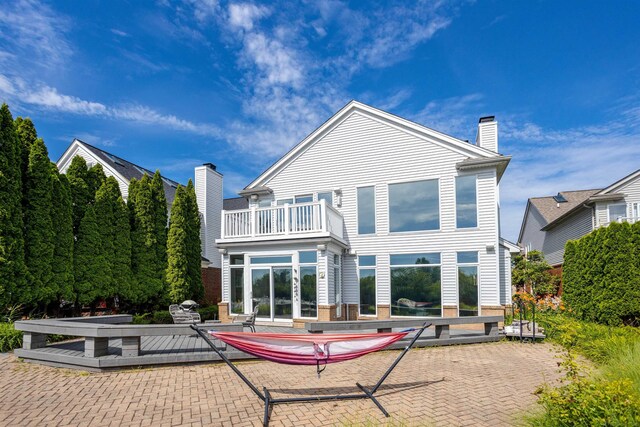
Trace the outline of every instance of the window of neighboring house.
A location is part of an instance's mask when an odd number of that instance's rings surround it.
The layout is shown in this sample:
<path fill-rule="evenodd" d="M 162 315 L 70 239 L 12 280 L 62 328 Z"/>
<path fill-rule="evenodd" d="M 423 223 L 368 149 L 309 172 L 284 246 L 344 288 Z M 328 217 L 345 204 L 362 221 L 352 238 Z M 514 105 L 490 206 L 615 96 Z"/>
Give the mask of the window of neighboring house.
<path fill-rule="evenodd" d="M 357 188 L 357 201 L 358 223 L 358 234 L 375 234 L 375 195 L 374 186 L 362 187 Z"/>
<path fill-rule="evenodd" d="M 476 181 L 476 175 L 470 175 L 468 176 L 459 176 L 455 178 L 456 190 L 456 224 L 457 228 L 470 228 L 477 227 L 478 223 L 477 216 L 477 204 Z"/>
<path fill-rule="evenodd" d="M 244 291 L 244 255 L 229 255 L 230 273 L 230 295 L 231 313 L 238 314 L 242 314 L 244 311 L 244 301 L 243 297 Z"/>
<path fill-rule="evenodd" d="M 637 203 L 632 203 L 632 211 L 633 219 L 636 221 L 640 220 L 640 202 L 635 202 Z"/>
<path fill-rule="evenodd" d="M 271 200 L 269 199 L 260 199 L 258 202 L 258 207 L 270 207 L 271 205 Z"/>
<path fill-rule="evenodd" d="M 459 316 L 476 316 L 479 314 L 478 307 L 479 289 L 478 284 L 478 252 L 473 251 L 471 252 L 458 252 L 457 256 L 458 272 Z"/>
<path fill-rule="evenodd" d="M 359 307 L 359 311 L 360 315 L 376 315 L 376 256 L 374 255 L 358 256 L 359 288 L 360 292 Z"/>
<path fill-rule="evenodd" d="M 389 184 L 389 226 L 391 232 L 400 232 L 426 230 L 437 230 L 440 228 L 439 213 L 439 184 L 437 179 L 428 180 L 394 184 Z"/>
<path fill-rule="evenodd" d="M 624 218 L 627 216 L 626 207 L 626 203 L 616 203 L 614 204 L 609 204 L 608 207 L 609 222 L 612 222 L 620 220 L 620 218 Z"/>
<path fill-rule="evenodd" d="M 414 253 L 412 254 L 399 254 L 390 256 L 391 294 L 391 316 L 435 316 L 440 317 L 442 313 L 440 253 Z"/>
<path fill-rule="evenodd" d="M 299 252 L 300 274 L 300 283 L 301 317 L 317 317 L 317 251 L 305 251 Z"/>
<path fill-rule="evenodd" d="M 333 205 L 333 192 L 331 191 L 329 192 L 321 192 L 317 193 L 317 199 L 318 201 L 323 200 L 325 200 L 326 204 L 329 205 Z"/>

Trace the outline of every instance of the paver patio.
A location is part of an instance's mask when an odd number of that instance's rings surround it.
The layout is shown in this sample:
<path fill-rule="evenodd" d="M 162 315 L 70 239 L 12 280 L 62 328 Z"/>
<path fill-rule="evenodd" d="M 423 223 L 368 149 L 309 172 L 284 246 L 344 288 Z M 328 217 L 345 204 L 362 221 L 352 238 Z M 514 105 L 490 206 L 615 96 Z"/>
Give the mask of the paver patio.
<path fill-rule="evenodd" d="M 0 425 L 12 426 L 21 425 L 130 425 L 134 426 L 207 425 L 262 425 L 263 403 L 222 363 L 96 373 L 86 373 L 23 363 L 12 355 L 1 355 L 0 360 Z M 512 425 L 519 414 L 535 406 L 534 390 L 540 383 L 556 381 L 559 377 L 555 348 L 548 344 L 500 343 L 417 349 L 410 351 L 387 380 L 377 395 L 391 415 L 391 425 L 483 425 L 487 426 Z M 268 386 L 277 397 L 289 393 L 302 394 L 308 391 L 332 394 L 354 392 L 356 380 L 368 386 L 381 375 L 397 355 L 397 350 L 371 354 L 352 361 L 330 365 L 318 380 L 314 366 L 307 367 L 280 365 L 265 361 L 248 361 L 239 363 L 240 368 L 254 384 Z M 272 411 L 271 426 L 383 424 L 388 421 L 369 400 L 280 405 Z"/>

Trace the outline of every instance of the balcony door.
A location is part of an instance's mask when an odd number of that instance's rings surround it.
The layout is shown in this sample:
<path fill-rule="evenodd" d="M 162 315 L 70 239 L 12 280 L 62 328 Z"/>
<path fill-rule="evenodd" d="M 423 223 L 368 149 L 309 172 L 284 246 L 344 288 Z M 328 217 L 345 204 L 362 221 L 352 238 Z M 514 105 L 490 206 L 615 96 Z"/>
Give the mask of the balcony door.
<path fill-rule="evenodd" d="M 258 318 L 264 320 L 283 320 L 292 319 L 293 315 L 292 292 L 292 268 L 289 266 L 276 266 L 262 267 L 256 268 L 252 268 L 251 273 L 252 297 L 252 310 L 259 305 Z"/>

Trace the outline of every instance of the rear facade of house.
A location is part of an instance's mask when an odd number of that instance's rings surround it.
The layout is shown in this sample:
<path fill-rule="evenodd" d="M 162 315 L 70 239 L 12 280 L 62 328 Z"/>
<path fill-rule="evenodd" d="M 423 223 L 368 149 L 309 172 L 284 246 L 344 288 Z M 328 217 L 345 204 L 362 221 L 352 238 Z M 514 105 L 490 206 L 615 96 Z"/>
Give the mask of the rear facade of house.
<path fill-rule="evenodd" d="M 423 317 L 503 314 L 503 306 L 510 301 L 511 283 L 509 246 L 500 239 L 499 210 L 499 181 L 510 159 L 498 153 L 498 126 L 493 117 L 481 119 L 475 144 L 463 141 L 357 102 L 353 100 L 239 193 L 249 201 L 248 209 L 222 210 L 221 235 L 216 244 L 222 258 L 222 301 L 219 305 L 221 319 L 228 321 L 236 315 L 258 311 L 258 320 L 291 323 L 297 326 L 312 320 L 382 319 L 411 316 Z"/>

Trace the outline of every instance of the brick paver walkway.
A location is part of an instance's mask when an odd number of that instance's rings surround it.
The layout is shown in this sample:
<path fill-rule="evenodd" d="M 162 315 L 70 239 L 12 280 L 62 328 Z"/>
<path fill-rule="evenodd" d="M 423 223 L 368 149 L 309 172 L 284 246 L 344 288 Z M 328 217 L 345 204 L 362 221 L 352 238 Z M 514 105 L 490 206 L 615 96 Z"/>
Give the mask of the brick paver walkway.
<path fill-rule="evenodd" d="M 0 425 L 12 426 L 23 425 L 100 425 L 168 426 L 173 425 L 261 425 L 263 405 L 225 364 L 181 366 L 91 374 L 24 363 L 4 354 L 0 359 Z M 274 407 L 271 419 L 274 426 L 388 424 L 393 425 L 481 425 L 492 426 L 513 424 L 518 414 L 535 404 L 534 390 L 540 383 L 555 381 L 558 377 L 555 352 L 549 344 L 494 343 L 411 350 L 376 395 L 393 417 L 386 420 L 370 400 L 362 400 L 282 405 Z M 263 361 L 247 361 L 239 364 L 240 368 L 255 384 L 272 388 L 276 397 L 292 392 L 306 393 L 309 388 L 321 389 L 323 393 L 356 392 L 355 381 L 370 385 L 375 382 L 397 355 L 397 351 L 375 353 L 352 361 L 330 365 L 318 380 L 314 367 L 286 366 Z"/>

